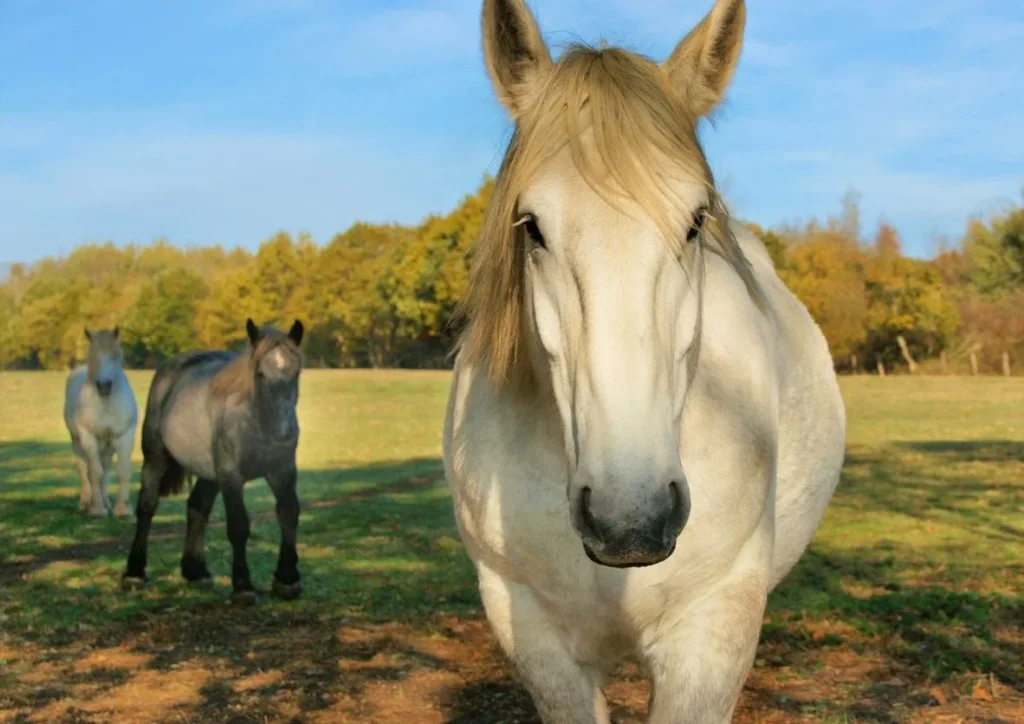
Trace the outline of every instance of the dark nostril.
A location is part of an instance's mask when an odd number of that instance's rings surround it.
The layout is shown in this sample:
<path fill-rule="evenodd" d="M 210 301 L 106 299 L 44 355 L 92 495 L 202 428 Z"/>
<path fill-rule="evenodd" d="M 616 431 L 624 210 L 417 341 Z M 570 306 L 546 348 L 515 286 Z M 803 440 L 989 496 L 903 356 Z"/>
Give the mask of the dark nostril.
<path fill-rule="evenodd" d="M 672 505 L 670 513 L 665 522 L 664 534 L 667 540 L 674 540 L 685 526 L 688 517 L 689 509 L 688 501 L 684 500 L 682 491 L 679 484 L 675 481 L 671 481 L 669 485 L 670 494 L 672 499 Z"/>
<path fill-rule="evenodd" d="M 580 502 L 580 520 L 582 529 L 598 540 L 602 542 L 602 537 L 600 533 L 600 528 L 590 509 L 591 491 L 590 487 L 583 487 L 581 491 Z"/>

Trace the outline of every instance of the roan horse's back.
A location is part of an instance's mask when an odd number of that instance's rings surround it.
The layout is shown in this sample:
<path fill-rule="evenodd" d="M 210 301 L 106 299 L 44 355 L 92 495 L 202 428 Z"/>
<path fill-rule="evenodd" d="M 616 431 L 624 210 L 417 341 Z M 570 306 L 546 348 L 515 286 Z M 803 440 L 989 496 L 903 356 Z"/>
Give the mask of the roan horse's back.
<path fill-rule="evenodd" d="M 155 451 L 166 448 L 181 466 L 194 474 L 213 477 L 212 458 L 209 444 L 211 423 L 208 406 L 209 384 L 217 373 L 233 361 L 237 355 L 218 351 L 204 351 L 178 355 L 159 365 L 150 388 L 142 432 L 143 455 L 152 455 Z"/>

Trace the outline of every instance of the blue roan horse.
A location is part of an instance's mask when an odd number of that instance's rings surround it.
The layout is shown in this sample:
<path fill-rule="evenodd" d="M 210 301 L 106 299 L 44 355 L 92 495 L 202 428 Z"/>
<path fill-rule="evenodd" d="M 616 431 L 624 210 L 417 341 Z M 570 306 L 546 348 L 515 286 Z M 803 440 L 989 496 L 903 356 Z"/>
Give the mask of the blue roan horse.
<path fill-rule="evenodd" d="M 246 321 L 250 347 L 244 355 L 207 351 L 176 356 L 158 368 L 149 393 L 142 433 L 143 464 L 141 488 L 137 506 L 137 528 L 121 585 L 127 590 L 141 587 L 145 581 L 148 535 L 159 498 L 180 491 L 188 474 L 197 478 L 188 500 L 186 541 L 180 569 L 184 578 L 193 583 L 210 583 L 211 575 L 206 564 L 203 541 L 208 518 L 218 492 L 223 492 L 228 536 L 233 549 L 232 583 L 236 600 L 247 603 L 257 600 L 246 559 L 246 547 L 251 525 L 242 499 L 245 482 L 264 476 L 274 494 L 282 542 L 272 589 L 279 598 L 296 599 L 301 592 L 296 543 L 299 509 L 296 460 L 299 427 L 296 410 L 303 356 L 299 348 L 304 326 L 297 320 L 287 334 L 272 328 L 258 329 L 251 319 Z"/>

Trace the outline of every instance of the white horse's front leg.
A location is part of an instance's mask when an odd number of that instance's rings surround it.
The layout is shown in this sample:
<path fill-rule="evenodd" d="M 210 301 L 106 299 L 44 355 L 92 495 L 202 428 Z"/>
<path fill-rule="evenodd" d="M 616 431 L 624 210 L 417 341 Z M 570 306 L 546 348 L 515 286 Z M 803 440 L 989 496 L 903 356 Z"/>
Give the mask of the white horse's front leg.
<path fill-rule="evenodd" d="M 527 587 L 504 579 L 483 566 L 478 566 L 482 600 L 491 627 L 503 650 L 515 666 L 543 721 L 552 724 L 605 724 L 609 719 L 597 672 L 574 658 L 568 646 L 566 633 L 554 622 L 552 615 L 540 605 L 534 593 Z"/>
<path fill-rule="evenodd" d="M 122 517 L 130 517 L 132 513 L 130 502 L 129 489 L 132 472 L 132 453 L 134 449 L 135 431 L 131 429 L 121 435 L 116 442 L 117 466 L 117 476 L 119 484 L 119 492 L 118 501 L 113 511 L 115 516 Z"/>
<path fill-rule="evenodd" d="M 684 618 L 668 631 L 659 632 L 658 642 L 648 649 L 646 658 L 652 681 L 651 724 L 726 724 L 731 721 L 736 704 L 755 656 L 767 595 L 765 580 L 760 574 L 752 573 L 717 587 L 707 596 L 688 608 Z"/>
<path fill-rule="evenodd" d="M 89 508 L 89 514 L 94 517 L 105 517 L 108 512 L 108 502 L 104 494 L 103 485 L 105 473 L 98 442 L 89 431 L 79 430 L 79 444 L 86 461 L 88 482 L 91 490 L 91 500 Z"/>

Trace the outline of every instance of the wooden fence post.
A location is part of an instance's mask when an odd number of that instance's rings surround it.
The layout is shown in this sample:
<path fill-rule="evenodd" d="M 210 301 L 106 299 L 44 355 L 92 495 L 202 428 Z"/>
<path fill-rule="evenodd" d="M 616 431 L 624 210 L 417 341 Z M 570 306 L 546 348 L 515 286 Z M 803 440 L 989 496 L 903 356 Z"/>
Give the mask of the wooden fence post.
<path fill-rule="evenodd" d="M 1002 354 L 1002 371 L 1003 375 L 1007 377 L 1011 376 L 1011 371 L 1009 353 L 1007 350 L 1004 350 Z"/>
<path fill-rule="evenodd" d="M 976 344 L 971 347 L 970 356 L 970 362 L 971 372 L 972 376 L 978 376 L 978 368 L 977 353 L 980 346 L 979 344 Z"/>
<path fill-rule="evenodd" d="M 948 374 L 947 354 L 944 349 L 940 354 L 940 360 L 941 372 L 944 374 Z"/>
<path fill-rule="evenodd" d="M 885 377 L 885 370 L 884 365 L 880 357 L 877 361 L 877 369 L 879 377 Z"/>

